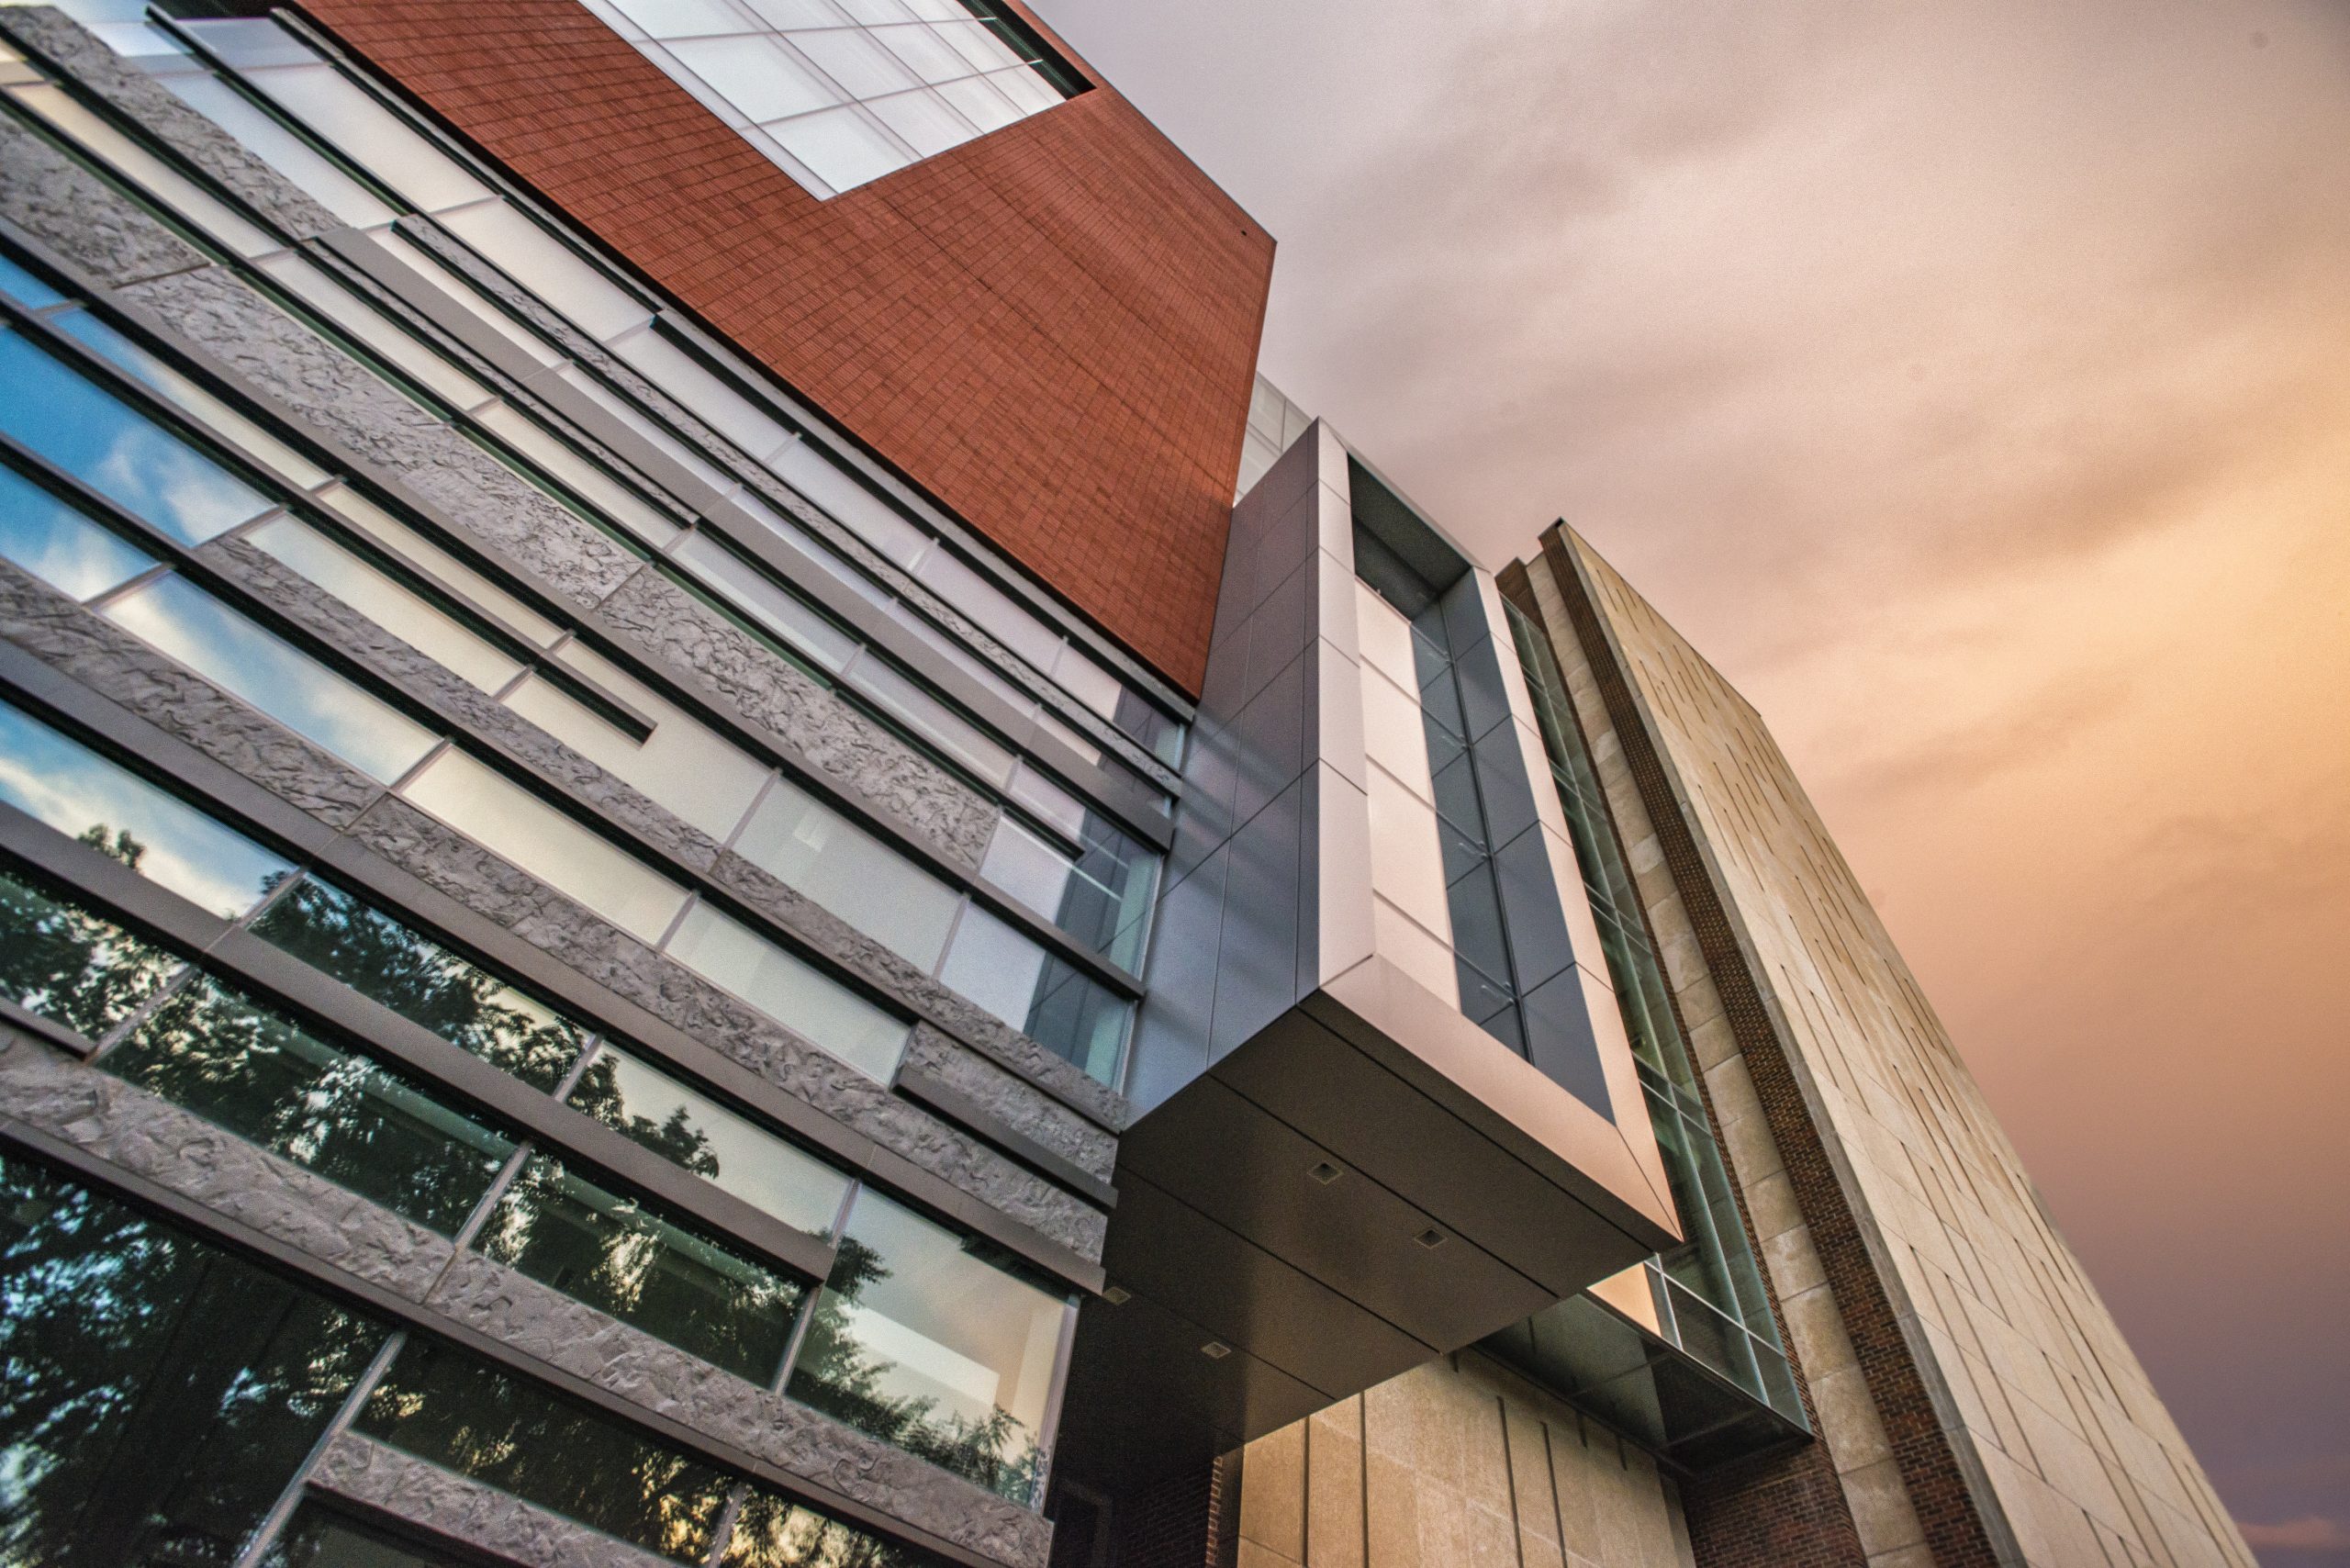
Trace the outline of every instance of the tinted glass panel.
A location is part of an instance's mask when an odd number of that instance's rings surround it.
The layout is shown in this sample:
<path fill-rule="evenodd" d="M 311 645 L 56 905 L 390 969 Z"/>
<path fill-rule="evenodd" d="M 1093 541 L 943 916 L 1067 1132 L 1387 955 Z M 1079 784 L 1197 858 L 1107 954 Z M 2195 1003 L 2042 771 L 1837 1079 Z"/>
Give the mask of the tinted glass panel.
<path fill-rule="evenodd" d="M 936 964 L 960 895 L 791 782 L 779 777 L 747 821 L 734 846 L 736 852 L 862 932 L 886 945 L 926 973 Z"/>
<path fill-rule="evenodd" d="M 599 1052 L 568 1098 L 569 1104 L 797 1229 L 828 1236 L 836 1223 L 849 1178 L 748 1119 L 642 1061 L 609 1047 Z"/>
<path fill-rule="evenodd" d="M 722 1562 L 722 1568 L 944 1568 L 943 1558 L 884 1540 L 755 1486 L 745 1495 Z"/>
<path fill-rule="evenodd" d="M 334 1513 L 312 1501 L 299 1506 L 262 1560 L 266 1568 L 473 1568 L 472 1560 L 444 1554 L 421 1543 L 397 1537 Z"/>
<path fill-rule="evenodd" d="M 382 781 L 394 781 L 423 756 L 435 741 L 430 731 L 176 575 L 148 583 L 105 607 L 110 619 L 218 686 Z"/>
<path fill-rule="evenodd" d="M 671 956 L 827 1051 L 879 1081 L 888 1081 L 896 1070 L 908 1030 L 904 1023 L 705 902 L 688 913 L 667 949 Z"/>
<path fill-rule="evenodd" d="M 381 1342 L 381 1330 L 273 1277 L 17 1158 L 0 1158 L 0 1562 L 52 1568 L 117 1568 L 120 1563 L 228 1563 L 287 1484 Z"/>
<path fill-rule="evenodd" d="M 513 1147 L 506 1137 L 442 1104 L 372 1062 L 340 1049 L 205 978 L 199 977 L 99 1059 L 108 1070 L 221 1125 L 271 1151 L 340 1183 L 444 1235 L 453 1234 L 479 1202 Z"/>
<path fill-rule="evenodd" d="M 207 457 L 11 330 L 0 330 L 0 428 L 14 439 L 163 532 L 187 543 L 198 543 L 267 509 L 267 498 Z"/>
<path fill-rule="evenodd" d="M 183 898 L 227 919 L 241 914 L 292 868 L 290 865 L 177 799 L 14 708 L 0 702 L 0 799 L 44 823 L 106 852 Z"/>
<path fill-rule="evenodd" d="M 280 518 L 252 530 L 243 537 L 323 590 L 463 678 L 487 692 L 500 691 L 522 670 L 520 663 L 421 597 L 307 524 L 291 518 Z"/>
<path fill-rule="evenodd" d="M 687 1563 L 700 1563 L 708 1552 L 727 1479 L 722 1473 L 449 1347 L 417 1340 L 407 1347 L 363 1408 L 357 1428 L 429 1462 L 470 1476 L 542 1506 Z"/>
<path fill-rule="evenodd" d="M 0 554 L 73 599 L 88 599 L 154 566 L 154 558 L 79 513 L 51 493 L 7 468 L 0 468 Z"/>
<path fill-rule="evenodd" d="M 551 1091 L 561 1081 L 584 1044 L 585 1031 L 551 1009 L 351 895 L 308 877 L 265 910 L 250 929 L 288 952 L 433 1033 L 539 1089 Z"/>
<path fill-rule="evenodd" d="M 548 1158 L 533 1155 L 487 1224 L 477 1244 L 485 1254 L 678 1347 L 764 1386 L 778 1375 L 805 1286 L 745 1260 L 574 1174 Z"/>
<path fill-rule="evenodd" d="M 6 871 L 0 871 L 0 996 L 96 1041 L 154 994 L 164 980 L 183 966 L 178 957 L 145 944 L 117 926 Z"/>
<path fill-rule="evenodd" d="M 832 1278 L 822 1292 L 792 1373 L 789 1393 L 805 1403 L 1023 1503 L 1030 1502 L 1040 1463 L 1036 1443 L 1059 1346 L 1067 1302 L 981 1257 L 982 1243 L 961 1238 L 867 1190 L 856 1201 Z"/>
<path fill-rule="evenodd" d="M 947 985 L 1098 1079 L 1107 1082 L 1114 1072 L 1130 1010 L 1127 1004 L 997 917 L 975 907 L 966 910 L 939 978 Z"/>

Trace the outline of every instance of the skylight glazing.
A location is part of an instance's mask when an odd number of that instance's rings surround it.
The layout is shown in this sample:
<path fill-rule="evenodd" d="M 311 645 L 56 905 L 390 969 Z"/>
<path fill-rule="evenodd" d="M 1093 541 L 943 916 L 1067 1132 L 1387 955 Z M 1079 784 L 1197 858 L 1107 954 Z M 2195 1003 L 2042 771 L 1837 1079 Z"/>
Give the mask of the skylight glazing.
<path fill-rule="evenodd" d="M 1013 20 L 991 6 L 958 0 L 582 0 L 583 4 L 811 193 L 828 197 L 1053 106 L 1084 85 Z"/>

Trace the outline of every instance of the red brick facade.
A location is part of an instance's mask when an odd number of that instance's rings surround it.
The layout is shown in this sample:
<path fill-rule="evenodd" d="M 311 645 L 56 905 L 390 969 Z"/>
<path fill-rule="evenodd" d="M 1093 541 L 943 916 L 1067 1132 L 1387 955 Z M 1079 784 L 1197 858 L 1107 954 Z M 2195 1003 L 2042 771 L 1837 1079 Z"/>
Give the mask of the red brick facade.
<path fill-rule="evenodd" d="M 1108 85 L 829 200 L 817 201 L 574 0 L 305 0 L 306 13 L 659 285 L 1175 683 L 1195 692 L 1202 678 L 1273 252 L 1273 241 Z"/>

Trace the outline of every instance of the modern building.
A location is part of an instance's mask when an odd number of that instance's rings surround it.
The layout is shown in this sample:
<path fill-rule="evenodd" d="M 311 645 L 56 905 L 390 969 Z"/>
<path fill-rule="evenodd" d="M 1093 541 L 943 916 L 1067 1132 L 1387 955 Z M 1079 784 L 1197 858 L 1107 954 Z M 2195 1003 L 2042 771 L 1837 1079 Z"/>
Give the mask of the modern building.
<path fill-rule="evenodd" d="M 2246 1565 L 2250 1558 L 1753 710 L 1563 525 L 1496 577 L 1338 435 L 1254 375 L 1273 241 L 1016 0 L 75 0 L 0 7 L 0 1563 L 1040 1568 L 1701 1568 L 1771 1564 Z"/>

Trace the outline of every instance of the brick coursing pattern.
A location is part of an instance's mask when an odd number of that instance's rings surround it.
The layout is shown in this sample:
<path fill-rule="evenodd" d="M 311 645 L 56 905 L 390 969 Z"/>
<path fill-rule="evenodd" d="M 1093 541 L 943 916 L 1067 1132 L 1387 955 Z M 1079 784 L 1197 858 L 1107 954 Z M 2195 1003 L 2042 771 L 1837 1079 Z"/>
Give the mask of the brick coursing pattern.
<path fill-rule="evenodd" d="M 1866 1555 L 1831 1455 L 1824 1443 L 1816 1440 L 1684 1478 L 1680 1489 L 1697 1568 L 1861 1568 Z M 1763 1291 L 1780 1343 L 1785 1349 L 1806 1417 L 1816 1433 L 1821 1421 L 1775 1289 L 1762 1271 Z M 1496 577 L 1499 589 L 1554 646 L 1564 629 L 1550 626 L 1520 563 L 1514 563 Z M 1762 1250 L 1745 1193 L 1733 1175 L 1729 1186 L 1749 1248 L 1760 1258 Z M 1664 992 L 1676 1029 L 1684 1040 L 1691 1037 L 1676 988 L 1667 986 Z M 1721 1126 L 1707 1077 L 1694 1075 L 1709 1126 Z M 1579 636 L 1605 692 L 1614 666 Z M 1628 864 L 1628 846 L 1605 798 L 1599 802 L 1606 825 Z M 1652 950 L 1662 950 L 1644 903 L 1637 913 Z M 1575 606 L 1572 578 L 1561 578 L 1561 595 Z M 1627 734 L 1622 715 L 1611 700 L 1608 707 L 1620 736 Z M 1634 745 L 1646 745 L 1642 736 L 1626 747 L 1637 775 Z M 1570 702 L 1565 718 L 1582 725 Z"/>
<path fill-rule="evenodd" d="M 575 0 L 307 0 L 303 13 L 559 209 L 1186 691 L 1202 680 L 1270 270 L 1272 239 L 1108 85 L 825 201 L 810 195 Z"/>
<path fill-rule="evenodd" d="M 1944 1568 L 1994 1568 L 2000 1561 L 1905 1338 L 1891 1301 L 1717 890 L 1609 641 L 1589 587 L 1558 524 L 1542 535 L 1542 553 L 1569 607 L 1574 631 L 1595 670 L 1601 691 L 1747 1066 L 1813 1239 L 1934 1562 Z M 1712 1559 L 1700 1548 L 1699 1562 L 1746 1565 L 1796 1561 L 1752 1551 L 1751 1533 L 1758 1516 L 1747 1511 L 1761 1502 L 1794 1508 L 1813 1506 L 1811 1487 L 1779 1492 L 1766 1488 L 1725 1521 L 1733 1555 Z"/>

